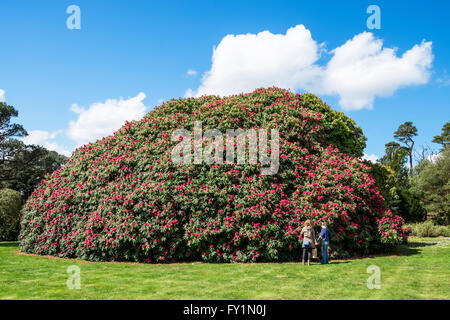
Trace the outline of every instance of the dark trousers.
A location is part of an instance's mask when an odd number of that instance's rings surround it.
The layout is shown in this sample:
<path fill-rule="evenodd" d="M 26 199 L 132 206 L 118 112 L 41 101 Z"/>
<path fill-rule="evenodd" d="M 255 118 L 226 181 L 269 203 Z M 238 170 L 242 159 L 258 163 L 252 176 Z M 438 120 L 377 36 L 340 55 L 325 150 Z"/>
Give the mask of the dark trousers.
<path fill-rule="evenodd" d="M 329 263 L 329 259 L 328 250 L 329 242 L 327 241 L 323 241 L 322 248 L 322 264 L 327 264 Z"/>
<path fill-rule="evenodd" d="M 304 249 L 303 250 L 302 258 L 304 261 L 307 253 L 307 260 L 310 261 L 311 259 L 312 251 L 312 247 L 310 246 L 306 246 L 302 248 Z"/>

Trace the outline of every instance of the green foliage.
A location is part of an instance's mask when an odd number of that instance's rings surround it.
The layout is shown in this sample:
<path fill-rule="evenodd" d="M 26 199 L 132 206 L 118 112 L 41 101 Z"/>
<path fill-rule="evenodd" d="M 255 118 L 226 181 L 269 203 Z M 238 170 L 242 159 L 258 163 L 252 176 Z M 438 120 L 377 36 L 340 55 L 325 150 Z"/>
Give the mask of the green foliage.
<path fill-rule="evenodd" d="M 370 167 L 370 175 L 374 178 L 376 185 L 380 191 L 382 195 L 389 207 L 394 212 L 395 205 L 398 200 L 398 179 L 393 169 L 388 166 L 384 164 L 378 163 L 373 163 L 369 161 L 365 161 L 365 164 Z"/>
<path fill-rule="evenodd" d="M 450 146 L 450 122 L 448 122 L 443 126 L 441 135 L 435 136 L 432 142 L 437 143 L 442 145 L 443 149 L 449 148 Z"/>
<path fill-rule="evenodd" d="M 17 124 L 10 124 L 11 118 L 18 116 L 18 111 L 13 107 L 4 103 L 5 102 L 0 102 L 0 143 L 2 143 L 11 137 L 18 137 L 27 135 L 27 133 L 21 125 Z"/>
<path fill-rule="evenodd" d="M 408 149 L 399 145 L 397 142 L 390 142 L 385 145 L 385 155 L 380 159 L 380 163 L 388 167 L 395 173 L 396 185 L 406 185 L 408 178 L 408 172 L 405 167 L 406 159 L 408 153 Z"/>
<path fill-rule="evenodd" d="M 301 94 L 301 101 L 302 105 L 309 110 L 315 111 L 323 115 L 323 123 L 325 134 L 324 145 L 332 145 L 339 148 L 340 151 L 355 157 L 361 157 L 366 146 L 366 139 L 361 128 L 357 126 L 354 120 L 348 117 L 344 113 L 332 109 L 318 97 L 310 93 Z"/>
<path fill-rule="evenodd" d="M 21 194 L 16 191 L 8 189 L 0 189 L 0 241 L 7 241 L 16 240 L 19 233 L 20 227 L 20 212 L 22 205 L 22 199 Z"/>
<path fill-rule="evenodd" d="M 442 217 L 446 224 L 450 223 L 450 154 L 450 149 L 448 148 L 443 150 L 435 160 L 434 162 L 427 161 L 423 166 L 419 174 L 411 180 L 414 190 L 422 200 L 426 209 L 431 213 L 440 217 Z"/>
<path fill-rule="evenodd" d="M 388 166 L 380 163 L 373 164 L 369 162 L 365 162 L 371 168 L 370 173 L 373 177 L 378 188 L 382 194 L 388 207 L 390 208 L 393 213 L 404 218 L 406 222 L 417 222 L 426 220 L 427 213 L 421 204 L 419 198 L 411 189 L 406 180 L 400 180 L 398 176 L 394 170 Z M 401 176 L 402 179 L 407 178 L 402 175 Z"/>
<path fill-rule="evenodd" d="M 54 151 L 50 151 L 41 146 L 31 145 L 25 145 L 21 140 L 10 139 L 0 144 L 0 152 L 4 160 L 0 160 L 0 186 L 20 191 L 25 199 L 29 197 L 40 181 L 44 178 L 45 174 L 50 173 L 60 168 L 65 162 L 67 158 L 59 154 Z"/>
<path fill-rule="evenodd" d="M 441 236 L 446 237 L 450 237 L 450 226 L 445 226 L 435 225 L 431 220 L 430 222 L 429 220 L 422 223 L 411 224 L 406 226 L 406 227 L 410 228 L 411 232 L 411 236 L 424 237 L 436 237 Z"/>
<path fill-rule="evenodd" d="M 408 121 L 402 124 L 401 124 L 397 130 L 394 134 L 395 138 L 409 146 L 409 145 L 413 144 L 413 142 L 412 138 L 417 135 L 417 129 L 413 124 L 412 122 Z"/>
<path fill-rule="evenodd" d="M 24 198 L 28 197 L 44 177 L 45 173 L 50 173 L 59 168 L 66 161 L 66 157 L 60 155 L 53 151 L 50 151 L 40 146 L 30 145 L 26 145 L 21 141 L 11 137 L 22 137 L 28 134 L 20 124 L 11 124 L 11 117 L 18 117 L 18 111 L 13 107 L 1 102 L 0 103 L 0 188 L 9 188 L 20 192 Z"/>
<path fill-rule="evenodd" d="M 398 190 L 398 201 L 396 204 L 396 208 L 393 212 L 398 215 L 404 218 L 406 222 L 420 222 L 425 220 L 427 216 L 427 211 L 422 205 L 419 197 L 415 194 L 411 188 L 401 187 Z"/>
<path fill-rule="evenodd" d="M 413 172 L 413 159 L 412 161 L 413 155 L 414 145 L 415 143 L 412 137 L 417 136 L 418 129 L 412 124 L 413 123 L 408 121 L 399 126 L 397 130 L 394 134 L 394 138 L 401 142 L 403 142 L 407 147 L 409 159 L 410 169 L 410 176 L 412 176 Z"/>

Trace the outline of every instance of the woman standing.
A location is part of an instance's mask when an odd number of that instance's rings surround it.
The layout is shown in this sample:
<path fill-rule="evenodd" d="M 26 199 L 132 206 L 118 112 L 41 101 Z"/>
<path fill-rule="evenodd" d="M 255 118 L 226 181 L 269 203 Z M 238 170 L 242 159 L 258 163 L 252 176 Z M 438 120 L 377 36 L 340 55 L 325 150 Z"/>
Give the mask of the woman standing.
<path fill-rule="evenodd" d="M 301 232 L 302 237 L 303 235 L 303 240 L 302 249 L 303 247 L 302 263 L 304 266 L 305 260 L 306 255 L 307 253 L 307 257 L 308 267 L 310 264 L 310 262 L 312 251 L 316 242 L 315 233 L 310 220 L 306 220 L 308 221 L 305 221 L 304 226 Z"/>

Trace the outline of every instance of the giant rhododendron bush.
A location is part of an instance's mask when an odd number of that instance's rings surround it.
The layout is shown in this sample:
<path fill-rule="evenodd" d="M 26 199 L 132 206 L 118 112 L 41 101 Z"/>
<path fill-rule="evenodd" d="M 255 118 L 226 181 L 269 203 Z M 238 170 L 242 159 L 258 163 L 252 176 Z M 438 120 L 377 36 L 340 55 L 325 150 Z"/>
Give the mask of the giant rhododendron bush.
<path fill-rule="evenodd" d="M 343 153 L 335 146 L 328 145 L 321 114 L 302 105 L 304 96 L 275 88 L 257 90 L 251 93 L 222 98 L 215 96 L 174 100 L 169 101 L 151 111 L 140 121 L 128 122 L 113 135 L 76 150 L 64 167 L 47 176 L 24 205 L 20 239 L 21 249 L 26 252 L 98 261 L 127 260 L 153 263 L 194 260 L 214 262 L 291 261 L 299 260 L 302 241 L 300 234 L 303 221 L 310 219 L 319 233 L 321 221 L 327 221 L 333 233 L 330 249 L 332 258 L 362 255 L 392 248 L 407 238 L 401 217 L 393 216 L 386 206 L 369 173 L 369 168 L 358 159 Z M 224 132 L 228 129 L 266 128 L 279 130 L 279 171 L 272 175 L 261 175 L 261 164 L 206 163 L 198 164 L 177 164 L 171 159 L 172 148 L 178 144 L 170 138 L 174 130 L 181 128 L 192 130 L 195 121 L 201 121 L 204 129 L 215 128 Z M 203 144 L 208 146 L 208 140 L 204 138 Z"/>

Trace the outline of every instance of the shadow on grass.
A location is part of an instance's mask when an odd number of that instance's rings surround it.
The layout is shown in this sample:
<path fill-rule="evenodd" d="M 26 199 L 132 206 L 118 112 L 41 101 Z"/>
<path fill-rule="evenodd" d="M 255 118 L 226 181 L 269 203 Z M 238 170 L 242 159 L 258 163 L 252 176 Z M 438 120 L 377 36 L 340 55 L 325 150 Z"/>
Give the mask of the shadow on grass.
<path fill-rule="evenodd" d="M 345 259 L 330 259 L 330 264 L 348 264 L 355 260 L 382 257 L 389 257 L 410 256 L 420 254 L 422 253 L 422 248 L 437 245 L 437 242 L 410 242 L 412 243 L 403 244 L 397 247 L 394 251 L 383 253 L 378 253 Z M 98 262 L 66 258 L 59 258 L 55 256 L 40 255 L 27 253 L 16 251 L 17 254 L 32 256 L 39 256 L 53 259 L 74 260 L 84 263 L 121 264 L 146 264 L 144 263 L 121 261 L 106 261 Z M 168 265 L 178 265 L 201 264 L 217 264 L 223 265 L 224 263 L 206 263 L 202 261 L 189 261 L 185 262 L 171 263 Z M 16 248 L 19 246 L 19 242 L 0 242 L 0 248 Z M 267 262 L 258 262 L 252 264 L 271 264 L 275 263 L 280 264 L 297 264 L 301 265 L 301 260 L 297 261 Z M 311 266 L 321 266 L 320 260 L 315 259 L 311 261 Z M 233 265 L 233 263 L 225 263 L 226 264 Z M 246 265 L 248 263 L 237 263 Z"/>
<path fill-rule="evenodd" d="M 429 246 L 433 246 L 438 243 L 432 242 L 415 242 L 401 245 L 397 247 L 394 251 L 389 252 L 372 254 L 363 256 L 349 258 L 348 260 L 331 260 L 335 263 L 347 263 L 353 260 L 357 260 L 364 259 L 382 257 L 391 257 L 410 256 L 420 254 L 422 253 L 421 247 L 422 248 Z"/>
<path fill-rule="evenodd" d="M 410 243 L 406 244 L 408 245 L 404 245 L 404 246 L 412 248 L 422 247 L 433 246 L 439 244 L 436 242 L 414 242 Z"/>
<path fill-rule="evenodd" d="M 350 263 L 350 261 L 346 261 L 334 260 L 330 260 L 330 264 L 345 264 Z M 320 263 L 319 261 L 319 265 L 323 265 Z"/>
<path fill-rule="evenodd" d="M 415 242 L 411 243 L 405 244 L 399 246 L 393 253 L 392 251 L 392 255 L 405 256 L 409 256 L 419 254 L 423 253 L 422 252 L 421 248 L 438 245 L 437 244 L 437 242 Z"/>
<path fill-rule="evenodd" d="M 388 256 L 392 255 L 393 256 L 410 256 L 414 255 L 421 254 L 421 250 L 420 250 L 414 246 L 415 247 L 413 247 L 409 245 L 400 245 L 396 250 L 389 254 L 385 254 Z"/>
<path fill-rule="evenodd" d="M 4 248 L 12 247 L 16 247 L 20 244 L 17 242 L 0 242 L 0 247 L 6 247 Z"/>

